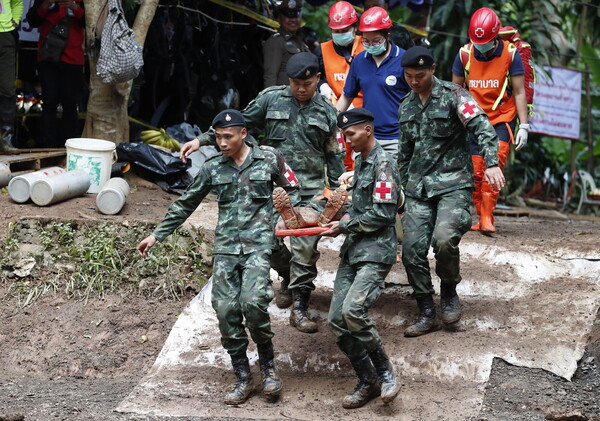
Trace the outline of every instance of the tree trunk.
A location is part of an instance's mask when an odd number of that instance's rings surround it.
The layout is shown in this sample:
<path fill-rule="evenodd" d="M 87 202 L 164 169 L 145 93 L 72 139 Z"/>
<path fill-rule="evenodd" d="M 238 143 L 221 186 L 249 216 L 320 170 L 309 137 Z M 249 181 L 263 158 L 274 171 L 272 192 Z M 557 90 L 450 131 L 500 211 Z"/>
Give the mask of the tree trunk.
<path fill-rule="evenodd" d="M 86 47 L 90 68 L 90 80 L 89 84 L 90 92 L 87 108 L 87 114 L 82 137 L 102 139 L 119 143 L 129 141 L 129 126 L 127 105 L 132 85 L 132 81 L 115 85 L 103 83 L 100 77 L 96 75 L 96 64 L 99 46 L 95 46 L 95 27 L 108 0 L 84 0 L 86 12 Z M 142 0 L 132 28 L 137 42 L 142 47 L 150 24 L 154 16 L 159 0 Z"/>

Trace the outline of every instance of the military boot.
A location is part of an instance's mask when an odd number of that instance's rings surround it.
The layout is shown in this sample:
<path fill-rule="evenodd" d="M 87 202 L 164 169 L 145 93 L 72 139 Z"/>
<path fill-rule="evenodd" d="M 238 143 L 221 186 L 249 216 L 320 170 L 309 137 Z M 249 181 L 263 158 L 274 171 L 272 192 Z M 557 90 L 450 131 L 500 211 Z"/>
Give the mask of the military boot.
<path fill-rule="evenodd" d="M 271 341 L 264 344 L 257 344 L 257 346 L 259 361 L 262 378 L 263 392 L 268 398 L 277 399 L 282 388 L 282 383 L 280 378 L 276 372 L 274 362 L 274 356 L 273 345 Z"/>
<path fill-rule="evenodd" d="M 434 301 L 432 296 L 428 294 L 428 296 L 416 298 L 420 313 L 416 320 L 405 330 L 404 335 L 406 337 L 415 337 L 438 330 L 440 326 L 439 322 L 437 321 Z"/>
<path fill-rule="evenodd" d="M 230 405 L 236 405 L 241 404 L 247 400 L 253 389 L 253 381 L 250 369 L 249 361 L 246 355 L 238 357 L 232 357 L 232 364 L 234 373 L 236 377 L 236 382 L 232 386 L 230 391 L 225 396 L 224 403 Z"/>
<path fill-rule="evenodd" d="M 363 406 L 371 400 L 380 395 L 381 391 L 377 376 L 377 373 L 368 355 L 366 355 L 361 358 L 356 360 L 351 360 L 352 365 L 359 379 L 359 381 L 353 393 L 344 397 L 342 402 L 342 406 L 347 409 L 359 408 Z"/>
<path fill-rule="evenodd" d="M 293 301 L 292 296 L 292 291 L 288 289 L 289 284 L 290 280 L 288 273 L 287 276 L 283 276 L 282 279 L 279 290 L 276 297 L 276 305 L 281 309 L 290 307 Z"/>
<path fill-rule="evenodd" d="M 384 403 L 391 403 L 396 397 L 400 390 L 400 383 L 397 379 L 392 365 L 381 344 L 379 344 L 376 349 L 368 353 L 371 360 L 376 371 L 381 388 L 381 393 L 380 395 Z"/>
<path fill-rule="evenodd" d="M 293 289 L 293 307 L 290 316 L 290 325 L 294 326 L 300 331 L 306 333 L 314 333 L 318 331 L 318 328 L 316 323 L 308 318 L 307 312 L 311 291 L 309 290 L 303 290 Z"/>
<path fill-rule="evenodd" d="M 18 149 L 14 147 L 12 142 L 13 138 L 13 131 L 12 127 L 8 126 L 0 127 L 0 153 L 9 154 L 13 154 L 18 153 Z"/>
<path fill-rule="evenodd" d="M 456 291 L 456 286 L 453 284 L 441 284 L 441 298 L 440 302 L 441 312 L 441 319 L 444 324 L 453 324 L 458 322 L 461 318 L 462 313 L 460 301 Z"/>

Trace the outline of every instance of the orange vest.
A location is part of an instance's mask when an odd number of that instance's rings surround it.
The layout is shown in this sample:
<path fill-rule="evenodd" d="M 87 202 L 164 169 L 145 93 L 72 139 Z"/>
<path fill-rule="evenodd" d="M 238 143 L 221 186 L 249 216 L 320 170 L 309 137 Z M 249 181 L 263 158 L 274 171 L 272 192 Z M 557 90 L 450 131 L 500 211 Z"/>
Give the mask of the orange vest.
<path fill-rule="evenodd" d="M 504 40 L 500 40 L 504 44 L 503 50 L 501 55 L 489 61 L 478 61 L 474 56 L 474 49 L 471 43 L 461 49 L 461 55 L 464 51 L 468 51 L 469 55 L 468 61 L 465 67 L 466 81 L 467 88 L 474 98 L 487 114 L 490 121 L 493 125 L 500 123 L 508 123 L 514 120 L 517 114 L 516 104 L 513 96 L 509 96 L 507 92 L 507 88 L 509 84 L 509 71 L 516 49 L 512 44 Z"/>
<path fill-rule="evenodd" d="M 322 55 L 326 74 L 326 79 L 328 84 L 331 88 L 338 99 L 341 97 L 346 79 L 350 66 L 346 61 L 345 57 L 341 56 L 335 51 L 333 41 L 331 40 L 321 44 Z M 364 50 L 362 43 L 362 36 L 357 35 L 354 41 L 351 54 L 352 58 Z M 352 103 L 356 107 L 362 107 L 363 101 L 363 94 L 361 90 Z M 335 106 L 337 100 L 332 102 Z"/>

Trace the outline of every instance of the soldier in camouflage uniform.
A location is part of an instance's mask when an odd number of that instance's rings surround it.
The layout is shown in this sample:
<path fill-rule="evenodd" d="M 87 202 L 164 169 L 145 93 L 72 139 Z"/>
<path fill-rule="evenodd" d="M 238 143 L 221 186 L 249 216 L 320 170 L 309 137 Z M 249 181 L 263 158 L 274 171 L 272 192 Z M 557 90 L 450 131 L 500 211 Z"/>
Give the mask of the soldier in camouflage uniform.
<path fill-rule="evenodd" d="M 421 314 L 405 331 L 405 336 L 414 337 L 439 329 L 433 297 L 434 293 L 427 256 L 429 247 L 433 246 L 436 262 L 436 272 L 441 281 L 441 318 L 446 325 L 460 321 L 461 307 L 455 286 L 461 281 L 459 266 L 459 243 L 463 234 L 469 230 L 471 223 L 470 205 L 473 186 L 473 170 L 467 136 L 470 131 L 477 139 L 487 166 L 485 177 L 496 190 L 504 186 L 504 178 L 498 165 L 497 150 L 497 136 L 485 113 L 466 90 L 455 84 L 437 79 L 433 74 L 436 67 L 431 53 L 425 47 L 413 47 L 406 52 L 402 60 L 405 78 L 412 90 L 401 102 L 399 110 L 400 133 L 398 163 L 401 183 L 406 193 L 406 206 L 402 221 L 404 232 L 402 259 Z"/>
<path fill-rule="evenodd" d="M 281 381 L 275 370 L 270 318 L 267 310 L 273 294 L 269 272 L 269 258 L 272 247 L 272 192 L 274 183 L 290 191 L 297 190 L 299 185 L 288 176 L 293 173 L 280 152 L 270 147 L 249 145 L 244 142 L 247 133 L 243 117 L 238 110 L 225 110 L 216 116 L 212 124 L 216 132 L 216 140 L 221 152 L 205 162 L 196 178 L 181 198 L 172 204 L 165 217 L 152 234 L 142 241 L 136 249 L 143 258 L 156 241 L 162 241 L 188 218 L 210 191 L 214 191 L 218 194 L 219 218 L 215 234 L 212 304 L 218 319 L 222 345 L 230 355 L 237 381 L 225 398 L 226 404 L 239 404 L 247 399 L 253 388 L 253 383 L 246 351 L 249 341 L 244 326 L 244 320 L 252 338 L 257 345 L 263 384 L 263 393 L 272 399 L 278 397 L 281 389 Z"/>
<path fill-rule="evenodd" d="M 279 0 L 274 12 L 275 16 L 280 25 L 278 31 L 266 40 L 263 46 L 264 74 L 264 89 L 276 85 L 289 85 L 289 80 L 286 71 L 287 63 L 292 56 L 301 52 L 308 52 L 309 48 L 304 41 L 304 34 L 300 29 L 301 23 L 302 0 Z"/>
<path fill-rule="evenodd" d="M 359 408 L 380 394 L 384 403 L 390 402 L 397 396 L 400 386 L 373 322 L 368 315 L 369 308 L 376 302 L 384 287 L 384 280 L 396 260 L 396 238 L 395 221 L 399 197 L 399 178 L 395 161 L 376 141 L 373 130 L 374 114 L 363 108 L 355 108 L 339 114 L 337 121 L 353 151 L 358 153 L 355 163 L 355 174 L 349 190 L 352 195 L 352 206 L 339 222 L 332 222 L 327 225 L 331 229 L 321 235 L 334 236 L 344 232 L 347 236 L 340 252 L 341 259 L 334 284 L 333 294 L 328 317 L 330 328 L 336 336 L 338 346 L 349 359 L 359 379 L 354 392 L 344 398 L 342 404 L 344 408 Z"/>
<path fill-rule="evenodd" d="M 265 133 L 262 143 L 275 148 L 282 152 L 287 162 L 294 170 L 301 184 L 300 196 L 302 200 L 295 206 L 307 206 L 315 196 L 321 194 L 327 178 L 330 189 L 339 187 L 338 178 L 344 171 L 343 161 L 344 151 L 336 139 L 335 132 L 336 112 L 332 105 L 315 90 L 320 76 L 317 57 L 310 53 L 300 53 L 293 56 L 288 63 L 287 70 L 291 86 L 278 86 L 265 89 L 242 111 L 248 127 L 262 129 Z M 313 282 L 317 274 L 316 263 L 320 254 L 316 248 L 320 236 L 304 236 L 290 238 L 292 250 L 291 254 L 280 239 L 272 257 L 272 266 L 283 279 L 281 288 L 276 303 L 281 308 L 287 307 L 292 303 L 285 298 L 289 297 L 288 285 L 293 294 L 293 308 L 290 318 L 290 323 L 303 332 L 312 333 L 317 331 L 317 325 L 307 317 L 308 304 L 311 292 L 315 287 Z M 181 154 L 182 159 L 202 145 L 211 144 L 214 138 L 214 132 L 210 129 L 199 138 L 187 143 L 182 147 Z"/>

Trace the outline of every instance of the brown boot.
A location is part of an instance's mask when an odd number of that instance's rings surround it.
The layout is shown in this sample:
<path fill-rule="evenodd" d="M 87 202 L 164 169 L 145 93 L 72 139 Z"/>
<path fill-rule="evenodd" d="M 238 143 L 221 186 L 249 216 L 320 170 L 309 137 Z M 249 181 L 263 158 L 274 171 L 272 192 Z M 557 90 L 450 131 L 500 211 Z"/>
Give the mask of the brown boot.
<path fill-rule="evenodd" d="M 366 355 L 361 358 L 356 360 L 351 360 L 352 365 L 359 379 L 359 381 L 353 393 L 344 397 L 342 402 L 342 406 L 347 409 L 352 409 L 361 407 L 381 394 L 381 388 L 377 377 L 377 373 L 368 355 Z"/>
<path fill-rule="evenodd" d="M 301 228 L 307 225 L 300 214 L 294 209 L 287 193 L 282 187 L 278 187 L 273 190 L 272 196 L 274 207 L 281 216 L 285 224 L 288 229 L 296 229 Z"/>
<path fill-rule="evenodd" d="M 318 221 L 318 225 L 323 226 L 334 220 L 340 210 L 348 198 L 348 193 L 345 187 L 338 187 L 331 195 L 328 199 L 323 211 L 319 217 Z"/>
<path fill-rule="evenodd" d="M 308 318 L 307 312 L 311 291 L 309 290 L 303 290 L 293 289 L 293 307 L 290 314 L 290 325 L 305 333 L 314 333 L 318 331 L 318 327 L 316 323 Z"/>
<path fill-rule="evenodd" d="M 461 320 L 462 312 L 459 298 L 456 292 L 456 288 L 454 284 L 448 285 L 443 283 L 441 286 L 441 300 L 440 298 L 441 316 L 442 322 L 447 325 L 456 323 Z"/>
<path fill-rule="evenodd" d="M 288 288 L 290 280 L 289 275 L 286 277 L 282 277 L 280 288 L 277 294 L 275 302 L 278 307 L 282 309 L 290 307 L 293 301 L 292 296 L 292 291 Z"/>
<path fill-rule="evenodd" d="M 423 335 L 440 329 L 441 326 L 437 320 L 435 306 L 432 295 L 417 298 L 420 314 L 410 326 L 405 330 L 404 335 L 406 337 L 415 337 Z"/>
<path fill-rule="evenodd" d="M 253 380 L 249 365 L 249 361 L 246 355 L 236 357 L 231 357 L 232 361 L 233 370 L 236 377 L 236 381 L 232 386 L 230 391 L 225 396 L 224 403 L 230 405 L 238 405 L 245 402 L 253 391 Z"/>

